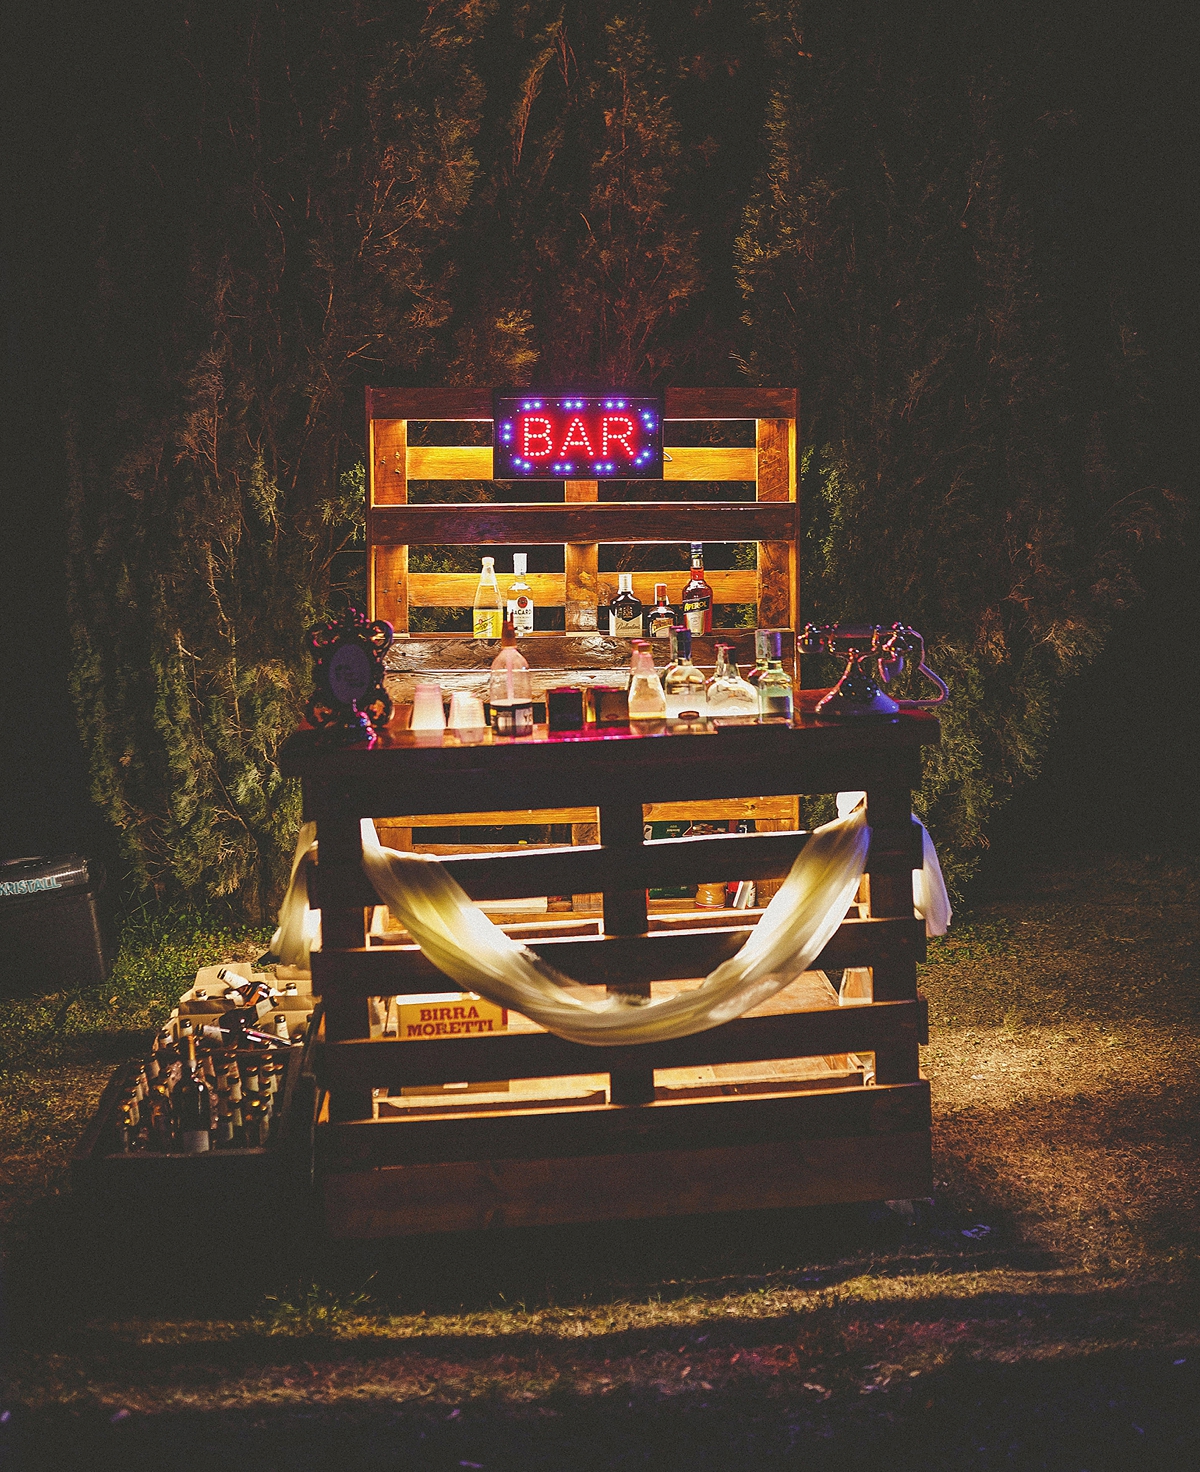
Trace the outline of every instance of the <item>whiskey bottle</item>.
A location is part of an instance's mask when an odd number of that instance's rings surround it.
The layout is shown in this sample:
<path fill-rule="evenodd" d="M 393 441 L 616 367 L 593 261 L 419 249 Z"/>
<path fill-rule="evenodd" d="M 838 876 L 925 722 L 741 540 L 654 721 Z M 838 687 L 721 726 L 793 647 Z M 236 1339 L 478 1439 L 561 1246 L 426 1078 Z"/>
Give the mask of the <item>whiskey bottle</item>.
<path fill-rule="evenodd" d="M 527 737 L 533 735 L 533 710 L 531 677 L 528 664 L 516 647 L 516 638 L 512 624 L 505 622 L 502 633 L 502 646 L 492 665 L 489 684 L 490 723 L 498 737 Z"/>
<path fill-rule="evenodd" d="M 793 697 L 791 677 L 782 667 L 782 636 L 779 630 L 769 631 L 768 662 L 758 681 L 759 711 L 761 718 L 784 718 L 790 720 L 793 713 Z"/>
<path fill-rule="evenodd" d="M 672 632 L 673 660 L 664 673 L 663 684 L 668 719 L 678 719 L 686 713 L 702 715 L 706 712 L 706 690 L 704 674 L 691 661 L 692 634 L 686 627 L 676 627 Z"/>
<path fill-rule="evenodd" d="M 649 642 L 643 639 L 634 639 L 630 683 L 628 695 L 628 711 L 630 720 L 642 720 L 663 719 L 667 712 L 667 704 L 662 685 L 653 663 Z"/>
<path fill-rule="evenodd" d="M 494 558 L 485 556 L 481 559 L 482 568 L 473 603 L 473 636 L 477 639 L 494 640 L 501 638 L 503 622 L 503 605 L 494 570 Z"/>
<path fill-rule="evenodd" d="M 182 1150 L 186 1153 L 203 1153 L 210 1149 L 211 1112 L 208 1089 L 196 1064 L 195 1040 L 189 1033 L 181 1038 L 181 1077 L 172 1094 L 176 1130 Z"/>
<path fill-rule="evenodd" d="M 643 630 L 643 603 L 633 594 L 632 573 L 618 573 L 618 592 L 609 603 L 609 633 L 611 637 L 641 637 Z"/>
<path fill-rule="evenodd" d="M 655 602 L 653 607 L 644 612 L 645 635 L 650 638 L 668 638 L 672 629 L 679 621 L 676 611 L 668 602 L 667 584 L 657 583 L 655 587 Z"/>
<path fill-rule="evenodd" d="M 525 580 L 527 569 L 527 553 L 515 553 L 513 557 L 513 580 L 509 585 L 507 594 L 506 617 L 512 625 L 517 636 L 533 634 L 534 625 L 534 606 L 531 588 Z"/>
<path fill-rule="evenodd" d="M 691 578 L 683 590 L 682 601 L 684 623 L 692 634 L 701 634 L 712 632 L 713 593 L 711 587 L 704 578 L 703 547 L 701 543 L 691 543 Z"/>

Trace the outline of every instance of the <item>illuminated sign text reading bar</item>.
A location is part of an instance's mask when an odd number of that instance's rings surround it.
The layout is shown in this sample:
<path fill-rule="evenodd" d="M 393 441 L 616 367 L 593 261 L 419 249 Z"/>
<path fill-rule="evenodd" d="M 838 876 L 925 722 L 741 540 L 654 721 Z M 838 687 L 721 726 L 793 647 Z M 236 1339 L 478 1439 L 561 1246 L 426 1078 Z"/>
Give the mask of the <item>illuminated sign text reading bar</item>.
<path fill-rule="evenodd" d="M 493 395 L 494 429 L 493 475 L 497 479 L 661 479 L 663 475 L 662 402 L 660 395 L 614 390 L 593 394 L 545 390 L 497 391 Z"/>

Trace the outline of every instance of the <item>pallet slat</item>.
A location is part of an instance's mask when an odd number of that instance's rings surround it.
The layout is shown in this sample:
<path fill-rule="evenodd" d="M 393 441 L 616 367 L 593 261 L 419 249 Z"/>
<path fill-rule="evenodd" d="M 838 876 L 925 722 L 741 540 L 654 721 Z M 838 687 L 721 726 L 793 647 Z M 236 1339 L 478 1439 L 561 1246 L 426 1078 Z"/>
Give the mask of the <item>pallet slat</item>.
<path fill-rule="evenodd" d="M 328 1175 L 325 1180 L 325 1221 L 332 1236 L 345 1239 L 672 1216 L 709 1212 L 796 1208 L 810 1205 L 930 1196 L 932 1190 L 931 1139 L 927 1128 L 910 1133 L 756 1143 L 679 1152 L 660 1151 L 534 1160 L 485 1160 L 393 1167 Z"/>
<path fill-rule="evenodd" d="M 677 482 L 754 481 L 757 473 L 756 451 L 752 448 L 670 447 L 664 453 L 663 480 Z M 493 479 L 493 451 L 491 447 L 409 446 L 407 452 L 407 473 L 410 480 L 444 481 Z"/>
<path fill-rule="evenodd" d="M 478 582 L 478 573 L 410 573 L 408 577 L 409 605 L 415 607 L 471 607 Z M 751 603 L 756 601 L 758 573 L 753 569 L 706 571 L 706 578 L 713 589 L 715 602 L 720 604 Z M 689 575 L 686 571 L 673 571 L 633 573 L 633 591 L 646 605 L 653 604 L 655 584 L 664 583 L 668 586 L 668 598 L 678 606 Z M 528 573 L 526 577 L 536 607 L 563 606 L 566 594 L 566 575 L 562 573 Z M 593 607 L 608 603 L 617 588 L 617 573 L 597 573 L 593 591 Z M 512 574 L 501 571 L 497 574 L 503 593 Z"/>
<path fill-rule="evenodd" d="M 633 1110 L 607 1105 L 584 1105 L 560 1112 L 494 1109 L 411 1119 L 384 1119 L 329 1125 L 320 1132 L 318 1148 L 324 1169 L 372 1169 L 380 1166 L 472 1160 L 528 1159 L 607 1154 L 617 1151 L 691 1150 L 757 1142 L 904 1134 L 930 1126 L 929 1086 L 926 1081 L 868 1089 L 827 1089 L 789 1095 L 782 1080 L 779 1094 L 681 1101 L 659 1100 Z"/>
<path fill-rule="evenodd" d="M 714 542 L 778 541 L 795 539 L 797 528 L 795 503 L 725 502 L 682 503 L 666 502 L 599 502 L 543 503 L 374 506 L 368 510 L 368 540 L 371 545 L 422 544 L 480 545 L 578 543 L 688 543 L 698 532 L 697 510 L 702 507 L 704 540 Z"/>
<path fill-rule="evenodd" d="M 666 388 L 664 399 L 665 420 L 747 420 L 763 417 L 797 417 L 798 393 L 794 388 L 712 387 L 690 388 Z M 367 413 L 369 418 L 392 419 L 492 421 L 492 396 L 489 388 L 368 388 L 367 393 Z"/>

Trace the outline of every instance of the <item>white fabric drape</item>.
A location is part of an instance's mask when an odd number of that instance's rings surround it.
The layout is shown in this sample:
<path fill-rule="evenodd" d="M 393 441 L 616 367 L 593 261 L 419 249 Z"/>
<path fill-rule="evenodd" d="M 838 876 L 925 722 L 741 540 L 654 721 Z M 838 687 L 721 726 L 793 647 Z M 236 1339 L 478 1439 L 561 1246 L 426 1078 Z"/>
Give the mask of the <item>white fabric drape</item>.
<path fill-rule="evenodd" d="M 363 868 L 379 896 L 428 957 L 451 981 L 528 1017 L 561 1037 L 588 1044 L 603 1045 L 664 1040 L 689 1035 L 738 1017 L 769 998 L 810 967 L 843 920 L 865 866 L 870 835 L 864 806 L 859 806 L 814 832 L 740 951 L 717 967 L 697 989 L 661 1000 L 602 995 L 563 976 L 522 943 L 504 934 L 467 896 L 435 858 L 382 848 L 370 819 L 362 822 Z M 307 904 L 304 863 L 314 848 L 315 825 L 302 827 L 289 889 L 271 949 L 285 964 L 307 968 L 314 928 Z M 925 834 L 924 868 L 914 874 L 914 896 L 930 934 L 943 934 L 951 914 L 933 844 Z"/>

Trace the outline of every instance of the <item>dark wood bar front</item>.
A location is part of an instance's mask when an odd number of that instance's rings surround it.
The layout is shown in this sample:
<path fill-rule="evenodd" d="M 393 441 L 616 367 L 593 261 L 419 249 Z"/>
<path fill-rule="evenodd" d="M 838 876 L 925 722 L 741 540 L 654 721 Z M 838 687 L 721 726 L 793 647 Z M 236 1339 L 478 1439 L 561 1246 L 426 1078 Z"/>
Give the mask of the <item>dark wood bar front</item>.
<path fill-rule="evenodd" d="M 938 721 L 916 712 L 890 722 L 835 723 L 802 712 L 790 723 L 639 724 L 511 740 L 480 733 L 386 731 L 375 747 L 330 747 L 305 730 L 285 744 L 281 767 L 303 783 L 305 816 L 317 822 L 320 857 L 310 880 L 310 899 L 322 911 L 322 945 L 313 951 L 313 983 L 325 1009 L 317 1078 L 328 1099 L 317 1133 L 328 1226 L 335 1235 L 359 1236 L 925 1195 L 930 1191 L 928 1089 L 917 1069 L 927 1018 L 915 984 L 925 933 L 912 908 L 912 870 L 920 865 L 920 833 L 909 816 L 924 746 L 938 741 Z M 854 906 L 810 972 L 752 1014 L 684 1039 L 607 1048 L 567 1042 L 514 1015 L 505 1033 L 467 1038 L 386 1037 L 369 1000 L 456 991 L 403 932 L 370 935 L 368 907 L 378 902 L 361 870 L 360 818 L 598 808 L 600 842 L 569 848 L 455 855 L 441 859 L 472 899 L 504 901 L 582 890 L 603 894 L 602 921 L 547 916 L 529 947 L 578 982 L 648 997 L 689 987 L 742 945 L 760 914 L 648 918 L 647 886 L 784 876 L 807 835 L 775 832 L 645 841 L 642 815 L 649 804 L 842 791 L 866 791 L 872 834 L 864 904 Z M 873 1001 L 841 1006 L 823 971 L 869 966 L 874 979 Z"/>

